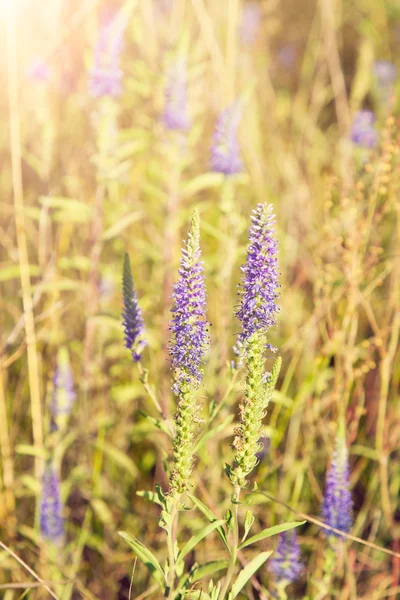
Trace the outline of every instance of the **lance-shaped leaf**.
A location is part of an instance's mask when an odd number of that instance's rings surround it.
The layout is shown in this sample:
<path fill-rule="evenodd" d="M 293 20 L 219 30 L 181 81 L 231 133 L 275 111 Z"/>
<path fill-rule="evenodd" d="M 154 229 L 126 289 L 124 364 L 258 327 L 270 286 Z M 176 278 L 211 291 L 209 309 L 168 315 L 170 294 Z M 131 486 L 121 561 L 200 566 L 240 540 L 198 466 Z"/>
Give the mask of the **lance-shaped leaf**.
<path fill-rule="evenodd" d="M 259 554 L 244 567 L 240 572 L 233 586 L 229 595 L 229 600 L 236 598 L 242 589 L 250 579 L 257 571 L 267 560 L 271 555 L 273 551 L 267 551 Z"/>
<path fill-rule="evenodd" d="M 204 528 L 189 539 L 180 552 L 177 559 L 176 564 L 178 565 L 191 550 L 203 539 L 218 527 L 222 527 L 226 522 L 222 519 L 213 522 L 209 524 Z"/>
<path fill-rule="evenodd" d="M 305 523 L 305 521 L 300 522 L 291 522 L 285 523 L 278 525 L 265 529 L 259 533 L 246 540 L 241 544 L 239 546 L 239 550 L 252 544 L 259 541 L 278 534 L 284 531 L 292 529 Z"/>
<path fill-rule="evenodd" d="M 143 562 L 147 567 L 152 575 L 163 590 L 164 590 L 166 582 L 165 574 L 157 559 L 147 547 L 138 540 L 128 533 L 120 530 L 119 535 L 129 544 L 136 554 Z"/>

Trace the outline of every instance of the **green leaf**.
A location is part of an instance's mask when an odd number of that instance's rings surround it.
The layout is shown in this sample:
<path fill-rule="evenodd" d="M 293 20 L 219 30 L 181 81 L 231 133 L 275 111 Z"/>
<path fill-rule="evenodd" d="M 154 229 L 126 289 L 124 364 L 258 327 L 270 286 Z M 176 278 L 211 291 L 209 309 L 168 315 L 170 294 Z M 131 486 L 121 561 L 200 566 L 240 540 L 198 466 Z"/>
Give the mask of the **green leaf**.
<path fill-rule="evenodd" d="M 138 473 L 138 469 L 132 459 L 127 456 L 126 453 L 117 448 L 111 444 L 106 442 L 100 442 L 96 444 L 96 447 L 103 451 L 113 462 L 121 467 L 129 473 L 133 477 L 131 478 L 136 478 Z"/>
<path fill-rule="evenodd" d="M 216 561 L 213 561 L 205 564 L 194 569 L 191 574 L 189 579 L 191 583 L 195 583 L 204 577 L 227 568 L 229 564 L 229 560 L 220 560 Z"/>
<path fill-rule="evenodd" d="M 114 519 L 112 513 L 106 503 L 102 499 L 98 498 L 93 498 L 90 503 L 92 507 L 94 512 L 97 516 L 100 521 L 105 525 L 111 525 L 114 523 Z"/>
<path fill-rule="evenodd" d="M 138 540 L 128 533 L 120 530 L 118 533 L 132 548 L 136 554 L 143 562 L 147 567 L 152 575 L 160 586 L 162 590 L 164 590 L 166 582 L 165 574 L 160 565 L 157 559 L 147 547 Z"/>
<path fill-rule="evenodd" d="M 32 445 L 26 444 L 17 444 L 15 448 L 15 452 L 19 454 L 27 455 L 32 456 L 42 457 L 42 458 L 46 456 L 46 451 L 43 449 Z"/>
<path fill-rule="evenodd" d="M 165 433 L 170 437 L 171 437 L 171 432 L 169 429 L 167 424 L 147 414 L 141 410 L 138 410 L 138 413 L 143 417 L 149 422 L 153 424 L 156 427 L 161 430 Z"/>
<path fill-rule="evenodd" d="M 0 281 L 7 281 L 21 277 L 20 276 L 20 269 L 19 264 L 14 264 L 6 265 L 2 264 L 0 271 Z M 30 265 L 28 266 L 30 276 L 38 276 L 40 273 L 40 267 L 37 265 Z"/>
<path fill-rule="evenodd" d="M 278 534 L 285 531 L 292 529 L 301 525 L 305 523 L 305 521 L 300 522 L 289 522 L 278 525 L 265 529 L 259 533 L 253 536 L 246 541 L 240 544 L 238 548 L 239 550 L 252 544 L 259 541 Z"/>
<path fill-rule="evenodd" d="M 218 527 L 222 527 L 226 522 L 222 519 L 213 522 L 208 525 L 189 539 L 180 552 L 177 559 L 177 564 L 179 564 L 190 551 L 203 539 Z"/>
<path fill-rule="evenodd" d="M 159 495 L 154 492 L 146 490 L 140 490 L 136 492 L 136 496 L 137 495 L 146 499 L 151 502 L 155 503 L 161 506 L 163 506 L 163 505 L 158 496 Z"/>
<path fill-rule="evenodd" d="M 265 562 L 269 558 L 273 551 L 267 551 L 256 555 L 256 557 L 247 564 L 240 572 L 233 586 L 229 595 L 229 599 L 232 600 L 237 597 L 242 589 L 250 579 Z"/>
<path fill-rule="evenodd" d="M 189 493 L 187 494 L 195 505 L 210 522 L 212 523 L 218 520 L 212 511 L 197 498 Z M 225 532 L 223 527 L 218 527 L 217 530 L 218 533 L 225 545 L 228 550 L 230 551 Z"/>
<path fill-rule="evenodd" d="M 223 183 L 224 179 L 222 174 L 218 173 L 205 173 L 192 179 L 183 189 L 183 197 L 188 198 L 198 193 L 198 192 L 212 188 L 219 187 Z"/>
<path fill-rule="evenodd" d="M 247 510 L 246 513 L 244 523 L 244 534 L 242 539 L 242 543 L 244 542 L 253 524 L 255 519 L 252 513 L 250 513 L 252 512 Z"/>
<path fill-rule="evenodd" d="M 229 415 L 224 421 L 208 431 L 203 435 L 198 440 L 194 449 L 194 451 L 196 454 L 208 439 L 213 438 L 221 431 L 223 431 L 234 418 L 234 415 Z"/>

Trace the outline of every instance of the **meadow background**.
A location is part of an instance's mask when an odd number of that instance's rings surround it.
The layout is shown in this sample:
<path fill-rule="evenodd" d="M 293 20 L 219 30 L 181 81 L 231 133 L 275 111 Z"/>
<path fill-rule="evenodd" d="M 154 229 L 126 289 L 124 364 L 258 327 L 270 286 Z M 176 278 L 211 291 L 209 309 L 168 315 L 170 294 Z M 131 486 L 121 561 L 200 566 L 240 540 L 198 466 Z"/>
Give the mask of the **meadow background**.
<path fill-rule="evenodd" d="M 219 427 L 199 453 L 195 476 L 196 492 L 221 518 L 229 505 L 231 487 L 221 468 L 232 456 L 233 421 L 242 390 L 241 379 L 230 366 L 238 324 L 234 316 L 240 269 L 245 257 L 249 216 L 259 201 L 272 203 L 276 211 L 281 279 L 280 318 L 271 336 L 283 359 L 283 367 L 264 427 L 264 449 L 253 480 L 275 499 L 254 506 L 257 529 L 293 518 L 289 508 L 319 518 L 326 472 L 333 451 L 338 415 L 345 413 L 355 515 L 351 535 L 366 539 L 367 545 L 348 540 L 339 554 L 329 589 L 321 587 L 325 541 L 321 528 L 309 521 L 298 530 L 304 568 L 300 579 L 291 586 L 289 598 L 392 599 L 400 597 L 400 228 L 399 85 L 396 78 L 382 84 L 373 66 L 380 59 L 400 66 L 400 5 L 397 0 L 270 0 L 250 3 L 239 0 L 13 1 L 0 4 L 0 451 L 0 561 L 0 596 L 6 600 L 50 597 L 37 578 L 45 580 L 61 600 L 128 598 L 131 583 L 131 598 L 158 598 L 146 568 L 134 556 L 117 531 L 129 531 L 165 558 L 164 536 L 156 521 L 160 511 L 135 492 L 168 484 L 163 466 L 171 452 L 170 440 L 143 412 L 159 417 L 123 342 L 121 278 L 124 253 L 128 251 L 149 341 L 141 362 L 168 418 L 174 411 L 167 347 L 171 287 L 177 276 L 181 247 L 193 207 L 199 209 L 212 341 L 202 392 L 205 416 L 211 401 L 219 402 L 229 387 L 229 398 L 218 416 Z M 90 91 L 89 80 L 100 30 L 111 16 L 123 22 L 122 93 L 101 99 Z M 210 149 L 217 116 L 240 97 L 244 102 L 238 140 L 244 165 L 242 173 L 227 177 L 210 169 Z M 60 471 L 66 535 L 62 547 L 52 548 L 39 533 L 39 508 L 42 471 L 50 453 Z M 170 67 L 178 55 L 187 61 L 190 128 L 171 132 L 162 120 Z M 62 436 L 51 425 L 51 402 L 56 364 L 69 356 L 76 398 Z M 354 133 L 354 119 L 360 109 L 374 111 L 376 142 L 363 144 Z M 267 564 L 243 598 L 272 598 Z M 210 536 L 197 550 L 196 560 L 219 558 L 219 538 Z M 187 533 L 200 527 L 203 519 L 192 511 L 186 517 Z M 372 547 L 371 543 L 397 553 L 397 557 Z M 274 548 L 273 537 L 260 546 Z"/>

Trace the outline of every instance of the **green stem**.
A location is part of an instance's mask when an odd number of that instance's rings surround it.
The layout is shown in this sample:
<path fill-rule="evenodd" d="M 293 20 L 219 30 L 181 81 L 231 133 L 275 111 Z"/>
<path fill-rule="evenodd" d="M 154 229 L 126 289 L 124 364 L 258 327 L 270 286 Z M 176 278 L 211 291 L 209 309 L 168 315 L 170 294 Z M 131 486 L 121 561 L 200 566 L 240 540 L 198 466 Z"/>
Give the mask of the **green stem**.
<path fill-rule="evenodd" d="M 167 532 L 168 564 L 169 562 L 168 577 L 168 586 L 165 592 L 165 596 L 170 600 L 174 599 L 175 567 L 175 548 L 176 532 L 178 512 L 177 511 L 177 498 L 174 498 L 173 501 L 170 514 L 170 526 Z"/>
<path fill-rule="evenodd" d="M 228 569 L 223 587 L 220 596 L 221 600 L 225 600 L 231 584 L 236 564 L 239 542 L 239 530 L 238 513 L 240 490 L 240 486 L 235 486 L 232 496 L 232 519 L 233 537 L 233 541 L 229 563 Z"/>

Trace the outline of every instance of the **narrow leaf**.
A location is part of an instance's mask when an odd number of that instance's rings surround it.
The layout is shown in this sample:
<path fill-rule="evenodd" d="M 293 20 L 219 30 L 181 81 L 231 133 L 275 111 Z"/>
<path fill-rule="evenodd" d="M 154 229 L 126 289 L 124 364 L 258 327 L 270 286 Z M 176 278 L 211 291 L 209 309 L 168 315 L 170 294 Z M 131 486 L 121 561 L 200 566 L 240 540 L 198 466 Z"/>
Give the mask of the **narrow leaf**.
<path fill-rule="evenodd" d="M 203 539 L 210 533 L 218 527 L 222 527 L 224 525 L 225 521 L 223 519 L 212 522 L 208 525 L 189 539 L 180 552 L 177 559 L 177 564 L 179 564 L 190 551 Z"/>
<path fill-rule="evenodd" d="M 193 494 L 187 494 L 195 505 L 210 522 L 214 522 L 218 520 L 212 511 L 197 498 Z M 228 550 L 230 551 L 225 532 L 223 528 L 218 526 L 217 531 L 225 545 Z"/>
<path fill-rule="evenodd" d="M 268 528 L 253 536 L 238 546 L 239 550 L 252 544 L 259 541 L 278 534 L 285 531 L 292 529 L 305 523 L 305 521 L 300 522 L 289 522 L 278 525 Z"/>
<path fill-rule="evenodd" d="M 161 589 L 165 590 L 164 589 L 166 581 L 165 575 L 157 559 L 147 547 L 145 546 L 138 540 L 126 532 L 120 531 L 119 534 L 132 548 L 138 557 L 142 560 L 149 570 L 152 575 L 160 585 Z"/>
<path fill-rule="evenodd" d="M 195 569 L 190 576 L 190 582 L 194 583 L 206 576 L 208 576 L 216 572 L 223 570 L 227 568 L 229 564 L 229 560 L 220 560 L 216 561 L 213 561 L 205 564 Z"/>
<path fill-rule="evenodd" d="M 229 596 L 230 600 L 236 598 L 242 589 L 250 579 L 266 561 L 272 553 L 272 551 L 267 551 L 259 554 L 244 567 L 240 572 L 232 588 Z"/>

